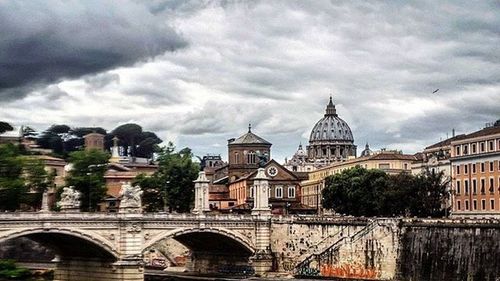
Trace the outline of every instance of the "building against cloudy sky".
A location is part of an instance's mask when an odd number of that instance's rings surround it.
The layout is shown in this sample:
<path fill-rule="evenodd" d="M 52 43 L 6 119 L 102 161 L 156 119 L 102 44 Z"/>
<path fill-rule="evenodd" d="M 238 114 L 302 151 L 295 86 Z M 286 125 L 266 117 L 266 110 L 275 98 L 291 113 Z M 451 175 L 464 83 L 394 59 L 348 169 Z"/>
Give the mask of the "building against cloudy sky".
<path fill-rule="evenodd" d="M 444 138 L 454 127 L 458 134 L 474 131 L 497 118 L 500 101 L 500 61 L 498 57 L 500 19 L 498 1 L 408 1 L 380 2 L 358 1 L 234 1 L 80 1 L 39 0 L 26 2 L 4 1 L 0 2 L 0 62 L 0 119 L 19 126 L 24 124 L 42 130 L 55 123 L 65 123 L 73 127 L 95 125 L 110 129 L 124 123 L 136 122 L 165 140 L 173 140 L 179 147 L 190 146 L 197 155 L 213 153 L 227 157 L 225 141 L 249 123 L 273 145 L 273 158 L 280 162 L 295 151 L 299 142 L 307 144 L 311 127 L 324 109 L 325 101 L 333 92 L 337 109 L 349 125 L 359 144 L 369 142 L 372 146 L 403 149 L 405 153 L 413 153 Z M 95 28 L 96 22 L 107 28 Z"/>

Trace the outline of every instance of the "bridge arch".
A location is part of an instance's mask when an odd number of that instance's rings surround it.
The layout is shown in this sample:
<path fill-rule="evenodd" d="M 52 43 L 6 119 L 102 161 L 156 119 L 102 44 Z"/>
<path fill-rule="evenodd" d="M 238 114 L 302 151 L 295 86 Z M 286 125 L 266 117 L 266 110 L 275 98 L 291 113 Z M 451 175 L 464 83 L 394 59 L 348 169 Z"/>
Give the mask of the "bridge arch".
<path fill-rule="evenodd" d="M 193 236 L 207 236 L 208 238 L 212 238 L 216 237 L 229 239 L 225 241 L 230 243 L 234 246 L 238 246 L 247 251 L 250 255 L 255 253 L 255 249 L 251 240 L 243 235 L 227 229 L 223 228 L 179 228 L 181 229 L 176 229 L 157 236 L 152 239 L 147 243 L 146 242 L 143 248 L 143 252 L 153 246 L 157 243 L 163 240 L 167 239 L 172 238 L 176 240 L 189 247 L 190 246 L 188 240 L 190 238 L 197 238 Z"/>
<path fill-rule="evenodd" d="M 22 237 L 26 237 L 47 247 L 63 257 L 71 258 L 75 257 L 82 258 L 87 258 L 107 260 L 117 260 L 119 255 L 114 246 L 108 241 L 96 233 L 88 233 L 73 229 L 59 228 L 24 228 L 14 231 L 0 232 L 0 243 L 10 240 Z"/>

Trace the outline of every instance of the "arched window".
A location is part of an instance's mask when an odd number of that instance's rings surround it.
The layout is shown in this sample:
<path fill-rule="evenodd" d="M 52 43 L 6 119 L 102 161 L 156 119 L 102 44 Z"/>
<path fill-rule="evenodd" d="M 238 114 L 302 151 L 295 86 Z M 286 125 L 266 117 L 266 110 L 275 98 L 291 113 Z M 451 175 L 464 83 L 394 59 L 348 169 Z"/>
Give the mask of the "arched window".
<path fill-rule="evenodd" d="M 283 198 L 283 187 L 281 186 L 276 186 L 275 191 L 275 198 Z"/>
<path fill-rule="evenodd" d="M 295 198 L 296 194 L 295 196 L 295 186 L 289 186 L 288 189 L 288 198 Z"/>
<path fill-rule="evenodd" d="M 254 151 L 250 151 L 247 155 L 247 162 L 248 164 L 252 164 L 256 163 L 256 155 Z"/>
<path fill-rule="evenodd" d="M 254 188 L 252 185 L 250 188 L 250 198 L 254 198 Z"/>
<path fill-rule="evenodd" d="M 234 154 L 234 160 L 237 165 L 239 162 L 239 154 L 240 153 L 236 152 Z"/>

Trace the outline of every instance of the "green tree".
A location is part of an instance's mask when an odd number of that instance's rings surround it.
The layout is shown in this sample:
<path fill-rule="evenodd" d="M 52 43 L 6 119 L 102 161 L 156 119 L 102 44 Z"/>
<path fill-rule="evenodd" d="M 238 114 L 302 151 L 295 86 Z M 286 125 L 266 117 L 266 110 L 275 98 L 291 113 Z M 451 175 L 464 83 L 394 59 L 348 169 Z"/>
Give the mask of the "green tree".
<path fill-rule="evenodd" d="M 193 181 L 197 178 L 199 168 L 198 164 L 192 161 L 193 154 L 189 148 L 185 148 L 175 153 L 175 148 L 171 142 L 166 146 L 160 149 L 158 159 L 159 169 L 150 179 L 146 179 L 144 176 L 138 177 L 136 182 L 140 185 L 143 190 L 148 192 L 147 198 L 144 205 L 150 205 L 152 210 L 159 210 L 168 207 L 169 211 L 184 212 L 190 211 L 194 198 L 194 185 Z"/>
<path fill-rule="evenodd" d="M 445 176 L 443 171 L 436 172 L 428 169 L 416 177 L 415 184 L 415 191 L 416 195 L 414 201 L 416 205 L 412 211 L 412 215 L 423 217 L 431 216 L 432 217 L 439 217 L 447 214 L 448 208 L 447 204 L 449 199 L 449 190 L 448 190 L 450 179 Z"/>
<path fill-rule="evenodd" d="M 28 191 L 23 198 L 21 202 L 35 209 L 39 209 L 41 206 L 42 196 L 45 191 L 54 184 L 55 174 L 54 172 L 46 172 L 44 163 L 40 160 L 35 158 L 29 157 L 24 157 L 23 162 L 23 174 L 25 185 Z"/>
<path fill-rule="evenodd" d="M 335 175 L 331 176 L 326 179 L 326 187 L 323 191 L 323 207 L 333 209 L 339 213 L 357 216 L 378 216 L 382 208 L 382 195 L 388 184 L 388 179 L 387 174 L 380 170 L 373 169 L 368 170 L 358 166 Z"/>
<path fill-rule="evenodd" d="M 376 169 L 369 170 L 359 167 L 355 167 L 326 178 L 323 194 L 323 207 L 334 210 L 339 213 L 357 216 L 416 216 L 423 217 L 432 216 L 437 217 L 445 214 L 448 197 L 448 188 L 449 180 L 445 178 L 443 172 L 438 173 L 429 171 L 417 176 L 406 173 L 395 175 L 388 175 L 383 171 Z"/>
<path fill-rule="evenodd" d="M 167 205 L 166 190 L 161 186 L 164 186 L 160 177 L 158 173 L 151 176 L 148 176 L 144 174 L 141 174 L 136 177 L 132 183 L 132 185 L 139 185 L 143 191 L 142 198 L 142 204 L 145 212 L 156 212 L 161 211 L 165 209 Z"/>
<path fill-rule="evenodd" d="M 81 209 L 87 211 L 97 210 L 97 204 L 104 198 L 106 191 L 104 176 L 110 155 L 108 153 L 97 150 L 91 150 L 87 151 L 76 151 L 69 154 L 69 162 L 72 164 L 72 168 L 66 180 L 67 185 L 72 186 L 81 193 Z"/>
<path fill-rule="evenodd" d="M 5 145 L 0 145 L 0 210 L 6 210 L 13 211 L 19 209 L 23 196 L 28 190 L 26 186 L 22 175 L 23 171 L 23 161 L 20 156 L 20 152 L 18 148 L 10 143 Z"/>
<path fill-rule="evenodd" d="M 118 137 L 122 142 L 124 146 L 126 151 L 127 151 L 130 146 L 130 152 L 131 156 L 135 156 L 135 152 L 137 140 L 137 138 L 141 135 L 142 131 L 142 127 L 138 125 L 133 123 L 128 123 L 130 124 L 124 124 L 119 126 L 112 131 L 112 134 Z"/>
<path fill-rule="evenodd" d="M 7 131 L 12 131 L 13 129 L 13 128 L 10 124 L 6 122 L 0 121 L 0 134 L 1 134 Z"/>

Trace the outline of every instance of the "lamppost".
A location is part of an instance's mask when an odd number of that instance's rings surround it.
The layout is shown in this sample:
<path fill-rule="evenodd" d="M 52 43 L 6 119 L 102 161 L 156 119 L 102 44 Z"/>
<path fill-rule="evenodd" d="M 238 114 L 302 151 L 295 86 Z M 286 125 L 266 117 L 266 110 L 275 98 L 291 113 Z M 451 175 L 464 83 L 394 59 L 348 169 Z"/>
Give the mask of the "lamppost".
<path fill-rule="evenodd" d="M 170 182 L 170 181 L 167 180 L 165 183 L 163 191 L 162 200 L 163 198 L 163 211 L 165 212 L 169 211 L 167 209 L 167 192 L 168 186 Z"/>

